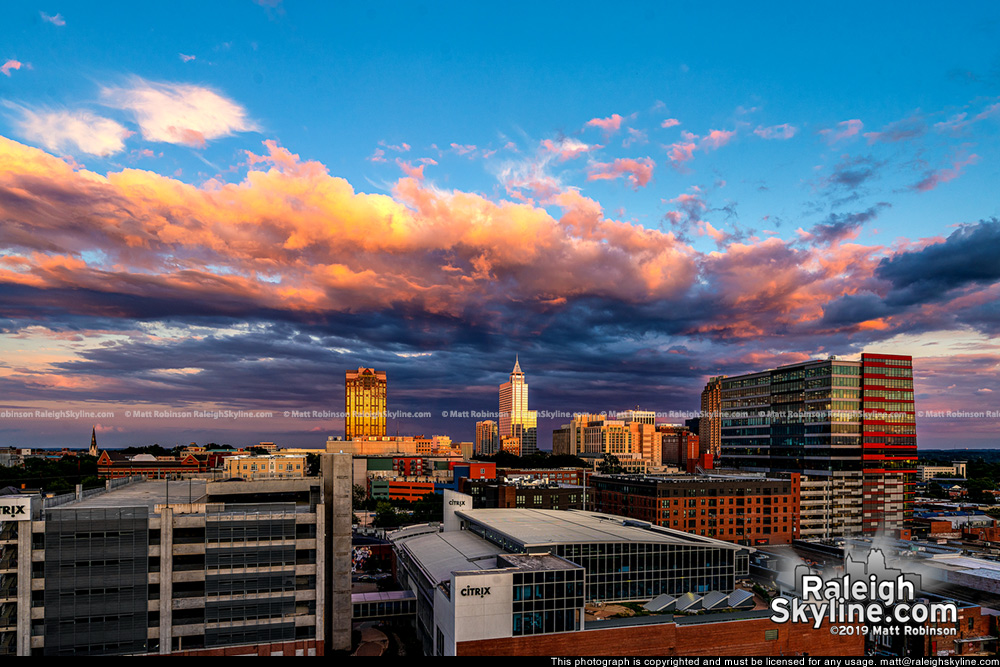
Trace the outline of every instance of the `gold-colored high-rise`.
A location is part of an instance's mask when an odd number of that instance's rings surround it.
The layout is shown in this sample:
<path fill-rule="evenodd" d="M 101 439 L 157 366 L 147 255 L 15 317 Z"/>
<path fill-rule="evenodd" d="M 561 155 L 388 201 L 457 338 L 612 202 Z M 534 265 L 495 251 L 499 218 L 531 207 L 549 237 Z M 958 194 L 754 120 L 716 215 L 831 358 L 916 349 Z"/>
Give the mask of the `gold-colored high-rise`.
<path fill-rule="evenodd" d="M 499 436 L 502 447 L 507 451 L 512 451 L 515 447 L 511 439 L 508 445 L 504 445 L 504 438 L 519 438 L 518 455 L 524 456 L 537 453 L 537 411 L 528 409 L 528 384 L 516 358 L 514 367 L 509 377 L 509 381 L 499 386 Z"/>
<path fill-rule="evenodd" d="M 368 368 L 359 367 L 357 371 L 350 370 L 346 371 L 345 386 L 345 439 L 350 440 L 356 437 L 375 436 L 386 436 L 387 398 L 387 373 Z"/>

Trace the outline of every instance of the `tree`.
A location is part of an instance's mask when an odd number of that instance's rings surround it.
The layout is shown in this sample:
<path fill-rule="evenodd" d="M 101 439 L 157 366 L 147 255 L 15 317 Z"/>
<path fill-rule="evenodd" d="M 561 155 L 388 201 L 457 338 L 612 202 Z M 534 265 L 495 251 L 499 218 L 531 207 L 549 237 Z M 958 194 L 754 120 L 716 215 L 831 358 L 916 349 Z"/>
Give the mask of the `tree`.
<path fill-rule="evenodd" d="M 385 500 L 380 500 L 376 506 L 376 513 L 373 522 L 374 527 L 387 528 L 395 528 L 400 526 L 403 522 L 405 516 L 396 510 L 391 503 Z"/>
<path fill-rule="evenodd" d="M 415 523 L 423 523 L 435 521 L 439 522 L 443 521 L 443 494 L 433 493 L 428 493 L 418 500 L 413 502 L 411 505 L 413 511 L 412 520 Z"/>
<path fill-rule="evenodd" d="M 968 497 L 971 502 L 984 504 L 993 502 L 992 496 L 984 492 L 987 490 L 994 490 L 996 486 L 994 480 L 983 478 L 978 478 L 974 479 L 969 479 L 967 483 Z"/>
<path fill-rule="evenodd" d="M 352 488 L 352 505 L 354 508 L 358 508 L 364 505 L 367 498 L 367 492 L 364 486 L 354 484 Z"/>
<path fill-rule="evenodd" d="M 310 453 L 306 455 L 307 475 L 310 476 L 318 476 L 320 473 L 321 460 L 319 455 Z"/>
<path fill-rule="evenodd" d="M 621 474 L 624 470 L 619 459 L 614 455 L 605 453 L 597 469 L 600 474 Z"/>
<path fill-rule="evenodd" d="M 948 498 L 948 494 L 940 484 L 936 482 L 930 482 L 927 487 L 927 493 L 930 497 L 940 499 Z"/>

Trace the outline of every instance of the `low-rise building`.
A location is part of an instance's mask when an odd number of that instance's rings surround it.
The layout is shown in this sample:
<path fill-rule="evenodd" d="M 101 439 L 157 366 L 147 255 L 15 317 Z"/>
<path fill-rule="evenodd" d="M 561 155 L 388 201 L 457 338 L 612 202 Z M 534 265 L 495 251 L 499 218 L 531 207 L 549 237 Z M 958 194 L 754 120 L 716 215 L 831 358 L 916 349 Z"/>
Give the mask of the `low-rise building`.
<path fill-rule="evenodd" d="M 445 532 L 405 529 L 392 535 L 401 585 L 415 593 L 417 628 L 426 655 L 661 655 L 784 655 L 810 653 L 829 655 L 863 655 L 863 637 L 832 634 L 826 621 L 818 629 L 806 624 L 793 628 L 770 621 L 768 610 L 731 612 L 751 595 L 736 588 L 736 580 L 748 575 L 751 549 L 627 519 L 589 512 L 504 509 L 454 509 L 446 502 Z M 683 599 L 686 611 L 638 618 L 592 622 L 585 619 L 586 603 L 653 599 L 660 596 Z M 463 502 L 454 495 L 454 508 Z"/>
<path fill-rule="evenodd" d="M 226 477 L 236 477 L 248 479 L 263 478 L 278 478 L 305 477 L 308 469 L 306 456 L 298 455 L 240 455 L 227 457 L 223 464 Z"/>
<path fill-rule="evenodd" d="M 97 459 L 98 475 L 99 479 L 116 479 L 141 475 L 149 479 L 157 479 L 204 476 L 220 469 L 224 457 L 207 453 L 191 453 L 178 456 L 165 456 L 159 457 L 148 454 L 129 455 L 118 451 L 104 450 Z"/>
<path fill-rule="evenodd" d="M 459 491 L 473 497 L 473 508 L 522 508 L 556 510 L 583 509 L 584 499 L 584 487 L 542 480 L 518 480 L 514 481 L 461 479 L 459 483 Z"/>
<path fill-rule="evenodd" d="M 596 511 L 639 519 L 653 524 L 720 540 L 747 545 L 786 544 L 798 537 L 799 515 L 799 474 L 792 473 L 784 476 L 692 475 L 660 476 L 597 475 L 589 479 L 588 507 Z"/>

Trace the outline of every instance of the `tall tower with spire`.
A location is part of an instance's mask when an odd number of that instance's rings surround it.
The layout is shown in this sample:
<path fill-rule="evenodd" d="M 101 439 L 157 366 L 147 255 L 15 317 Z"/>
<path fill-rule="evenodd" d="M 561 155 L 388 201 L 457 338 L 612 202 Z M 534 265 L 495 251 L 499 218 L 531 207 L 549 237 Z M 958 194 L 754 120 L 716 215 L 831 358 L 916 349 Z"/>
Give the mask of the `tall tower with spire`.
<path fill-rule="evenodd" d="M 98 453 L 96 437 L 96 427 L 92 427 L 92 437 L 90 446 L 89 451 L 89 455 L 92 456 L 97 457 Z"/>
<path fill-rule="evenodd" d="M 518 454 L 524 456 L 537 453 L 537 411 L 528 410 L 528 385 L 519 364 L 519 357 L 516 355 L 515 364 L 507 382 L 499 385 L 499 436 L 501 443 L 506 438 L 516 438 Z"/>

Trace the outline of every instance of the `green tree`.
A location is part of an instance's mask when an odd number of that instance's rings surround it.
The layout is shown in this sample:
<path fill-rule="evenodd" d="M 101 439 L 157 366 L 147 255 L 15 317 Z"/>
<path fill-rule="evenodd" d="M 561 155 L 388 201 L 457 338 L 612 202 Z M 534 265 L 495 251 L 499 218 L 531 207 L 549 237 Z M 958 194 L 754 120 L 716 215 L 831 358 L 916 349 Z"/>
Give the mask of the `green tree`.
<path fill-rule="evenodd" d="M 615 455 L 611 454 L 605 453 L 597 469 L 600 474 L 621 474 L 624 470 L 619 459 Z"/>
<path fill-rule="evenodd" d="M 932 498 L 940 499 L 949 498 L 948 494 L 940 484 L 936 482 L 930 482 L 927 487 L 927 494 Z"/>
<path fill-rule="evenodd" d="M 373 522 L 374 527 L 387 528 L 394 528 L 398 527 L 402 524 L 405 517 L 392 504 L 386 500 L 379 500 L 376 506 L 376 513 Z"/>
<path fill-rule="evenodd" d="M 310 476 L 318 476 L 320 473 L 321 460 L 319 455 L 310 453 L 306 455 L 307 475 Z"/>
<path fill-rule="evenodd" d="M 971 502 L 984 504 L 988 503 L 993 504 L 993 497 L 989 494 L 984 492 L 988 490 L 995 490 L 996 484 L 993 480 L 984 478 L 977 478 L 975 479 L 969 479 L 967 483 L 968 497 Z"/>

